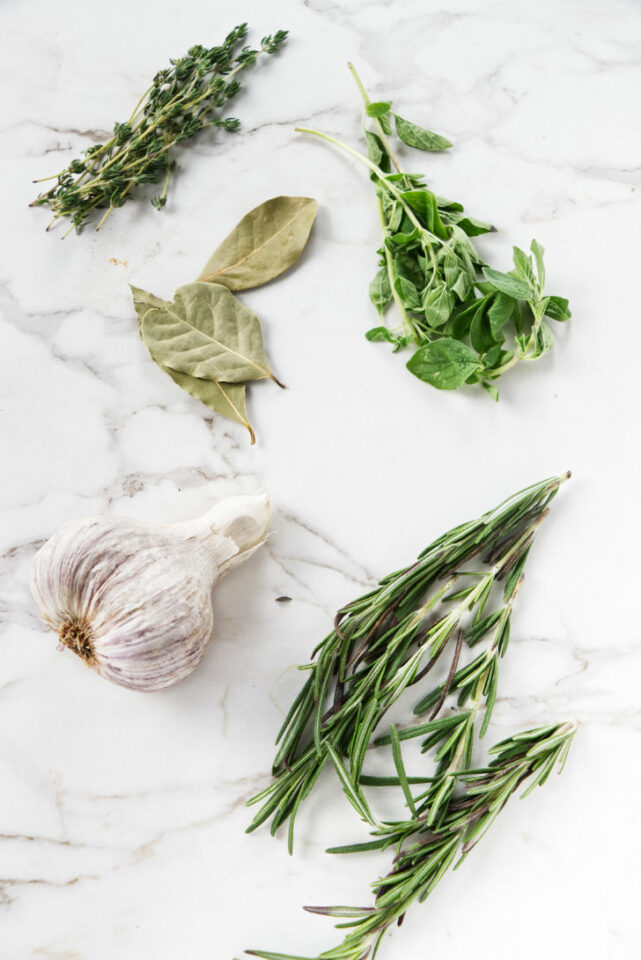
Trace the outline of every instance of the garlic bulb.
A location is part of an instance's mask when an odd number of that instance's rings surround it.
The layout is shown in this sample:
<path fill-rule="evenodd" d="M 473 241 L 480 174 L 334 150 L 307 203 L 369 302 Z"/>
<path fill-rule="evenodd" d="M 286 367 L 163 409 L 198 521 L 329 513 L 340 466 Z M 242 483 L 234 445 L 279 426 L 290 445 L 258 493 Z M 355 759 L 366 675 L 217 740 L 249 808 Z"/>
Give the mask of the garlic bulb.
<path fill-rule="evenodd" d="M 36 552 L 31 571 L 31 589 L 45 621 L 58 635 L 62 643 L 105 678 L 131 689 L 146 691 L 158 690 L 182 680 L 197 666 L 211 637 L 213 622 L 211 588 L 223 571 L 249 557 L 265 540 L 270 518 L 270 507 L 266 496 L 235 496 L 222 500 L 199 520 L 167 525 L 149 525 L 129 518 L 93 517 L 72 521 L 60 529 Z"/>

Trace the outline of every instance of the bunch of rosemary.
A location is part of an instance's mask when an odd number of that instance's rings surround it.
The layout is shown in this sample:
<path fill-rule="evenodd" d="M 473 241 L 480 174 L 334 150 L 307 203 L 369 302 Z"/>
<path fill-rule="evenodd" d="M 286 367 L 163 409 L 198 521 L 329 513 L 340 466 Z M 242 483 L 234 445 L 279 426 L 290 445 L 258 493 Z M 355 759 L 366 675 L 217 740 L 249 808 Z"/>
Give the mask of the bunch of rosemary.
<path fill-rule="evenodd" d="M 376 895 L 374 908 L 337 907 L 308 909 L 345 919 L 352 931 L 340 946 L 321 955 L 326 960 L 363 960 L 375 951 L 388 926 L 401 920 L 411 901 L 426 898 L 458 854 L 463 859 L 521 783 L 531 776 L 531 786 L 544 783 L 555 764 L 564 762 L 574 730 L 574 724 L 553 725 L 515 736 L 491 749 L 494 760 L 485 768 L 472 769 L 473 746 L 488 728 L 497 692 L 499 664 L 509 643 L 511 617 L 534 536 L 567 473 L 526 488 L 477 520 L 460 525 L 433 542 L 412 565 L 383 579 L 377 588 L 338 611 L 333 630 L 316 649 L 307 680 L 295 700 L 279 734 L 273 782 L 250 803 L 262 805 L 249 830 L 272 818 L 272 832 L 289 820 L 289 845 L 292 850 L 295 817 L 327 763 L 334 767 L 348 800 L 373 831 L 373 841 L 329 850 L 336 854 L 395 846 L 396 858 L 392 872 L 372 885 Z M 414 710 L 422 720 L 399 730 L 393 725 L 373 742 L 390 748 L 396 773 L 383 777 L 364 774 L 364 764 L 378 725 L 407 688 L 423 682 L 447 650 L 449 660 L 440 681 L 424 691 Z M 380 823 L 373 813 L 363 787 L 399 786 L 408 812 L 405 819 Z M 433 751 L 435 770 L 430 777 L 408 777 L 400 742 L 421 737 L 421 752 Z M 294 960 L 286 954 L 251 951 L 267 960 Z M 416 796 L 411 788 L 422 783 L 424 790 Z M 473 651 L 463 663 L 464 648 Z"/>
<path fill-rule="evenodd" d="M 495 381 L 520 361 L 538 359 L 555 344 L 549 320 L 563 322 L 571 316 L 567 299 L 544 294 L 545 274 L 542 247 L 533 239 L 530 254 L 513 247 L 514 268 L 507 274 L 487 267 L 472 241 L 473 237 L 494 231 L 494 226 L 466 215 L 462 204 L 436 196 L 427 186 L 422 175 L 404 172 L 389 139 L 394 132 L 404 144 L 425 151 L 442 151 L 452 147 L 450 141 L 407 120 L 393 111 L 391 101 L 371 101 L 355 69 L 349 65 L 365 105 L 363 124 L 368 156 L 326 134 L 309 128 L 296 128 L 301 132 L 313 134 L 341 148 L 367 166 L 374 183 L 384 242 L 379 251 L 379 269 L 370 285 L 370 298 L 381 317 L 393 301 L 399 311 L 400 325 L 377 326 L 365 334 L 370 341 L 389 341 L 395 352 L 412 344 L 416 349 L 406 366 L 420 379 L 440 389 L 455 389 L 465 384 L 480 383 L 494 399 L 499 399 Z"/>
<path fill-rule="evenodd" d="M 207 127 L 217 127 L 233 133 L 239 129 L 240 121 L 233 117 L 222 117 L 219 110 L 240 92 L 241 85 L 237 75 L 252 66 L 261 54 L 274 54 L 287 39 L 287 30 L 263 37 L 259 49 L 239 48 L 247 33 L 247 23 L 242 23 L 230 32 L 221 45 L 208 48 L 200 45 L 190 48 L 186 55 L 170 62 L 171 66 L 158 72 L 127 121 L 115 124 L 112 137 L 105 143 L 92 146 L 59 173 L 43 180 L 56 180 L 55 184 L 33 202 L 32 206 L 49 206 L 54 214 L 47 230 L 62 216 L 72 221 L 68 233 L 73 229 L 80 230 L 95 209 L 107 209 L 96 229 L 101 227 L 114 208 L 123 206 L 136 186 L 164 181 L 161 192 L 150 201 L 159 210 L 165 205 L 170 178 L 176 164 L 171 150 Z"/>

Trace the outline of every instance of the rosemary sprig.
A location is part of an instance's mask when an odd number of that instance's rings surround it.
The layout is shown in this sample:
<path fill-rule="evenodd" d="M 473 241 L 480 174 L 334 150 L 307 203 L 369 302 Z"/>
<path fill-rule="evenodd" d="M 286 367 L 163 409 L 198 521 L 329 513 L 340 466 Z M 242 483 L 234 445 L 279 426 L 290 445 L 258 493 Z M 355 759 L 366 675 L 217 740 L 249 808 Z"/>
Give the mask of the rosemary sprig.
<path fill-rule="evenodd" d="M 351 930 L 340 945 L 321 954 L 314 960 L 363 960 L 374 957 L 384 935 L 393 924 L 401 922 L 408 908 L 415 900 L 424 901 L 457 858 L 456 869 L 488 830 L 509 799 L 526 780 L 530 781 L 522 796 L 527 796 L 537 786 L 543 785 L 555 767 L 563 769 L 576 727 L 571 721 L 542 727 L 515 735 L 495 745 L 489 752 L 495 757 L 485 769 L 459 773 L 458 780 L 464 791 L 449 802 L 445 816 L 437 827 L 431 826 L 419 807 L 415 816 L 407 822 L 391 823 L 384 829 L 386 844 L 402 842 L 392 871 L 374 883 L 375 903 L 373 907 L 358 908 L 342 906 L 306 907 L 309 912 L 339 918 L 344 921 L 336 926 Z M 248 950 L 248 954 L 268 960 L 307 960 L 282 953 Z"/>
<path fill-rule="evenodd" d="M 484 733 L 492 711 L 496 690 L 498 660 L 504 654 L 509 638 L 510 617 L 532 541 L 561 483 L 570 475 L 565 474 L 528 487 L 477 520 L 456 527 L 430 545 L 412 565 L 383 579 L 378 587 L 338 611 L 333 629 L 314 652 L 315 660 L 304 668 L 310 675 L 294 701 L 276 741 L 280 745 L 273 764 L 274 781 L 249 803 L 262 805 L 249 828 L 250 832 L 271 817 L 273 833 L 289 819 L 289 846 L 292 850 L 295 816 L 328 761 L 332 762 L 350 802 L 365 821 L 377 827 L 363 793 L 363 763 L 376 727 L 405 690 L 423 680 L 447 648 L 453 648 L 447 680 L 421 699 L 418 712 L 432 711 L 429 721 L 399 733 L 399 739 L 423 735 L 426 749 L 441 743 L 437 769 L 438 785 L 428 791 L 431 824 L 435 823 L 451 794 L 460 761 L 466 764 L 470 757 L 476 717 L 485 697 Z M 454 729 L 436 718 L 450 692 L 458 692 L 460 705 L 471 704 Z M 473 646 L 489 635 L 489 647 L 468 666 L 457 668 L 463 640 Z M 503 604 L 498 611 L 486 612 L 494 587 L 503 581 Z M 482 560 L 479 571 L 463 568 L 473 558 Z M 349 766 L 346 770 L 341 760 L 346 755 Z"/>
<path fill-rule="evenodd" d="M 70 229 L 79 231 L 95 209 L 107 209 L 97 226 L 99 230 L 113 210 L 124 205 L 136 186 L 163 181 L 162 191 L 151 199 L 152 205 L 160 210 L 166 203 L 169 182 L 176 165 L 172 149 L 191 138 L 205 127 L 216 127 L 235 133 L 241 124 L 237 118 L 220 116 L 220 109 L 243 89 L 237 75 L 252 66 L 261 54 L 274 54 L 287 39 L 287 30 L 263 37 L 259 49 L 238 46 L 247 34 L 247 23 L 242 23 L 229 33 L 222 45 L 209 48 L 199 45 L 190 48 L 186 55 L 170 62 L 171 66 L 158 72 L 126 123 L 115 123 L 113 135 L 106 143 L 92 146 L 59 173 L 44 180 L 56 180 L 55 184 L 33 202 L 31 206 L 48 205 L 54 213 L 48 231 L 60 217 L 71 219 Z"/>
<path fill-rule="evenodd" d="M 529 253 L 513 247 L 513 269 L 507 274 L 488 267 L 473 244 L 473 237 L 496 230 L 493 226 L 466 215 L 462 204 L 436 196 L 427 186 L 422 175 L 404 172 L 390 142 L 394 132 L 405 144 L 426 151 L 442 151 L 453 146 L 447 139 L 416 125 L 393 112 L 389 100 L 372 103 L 353 65 L 349 66 L 364 103 L 363 130 L 367 145 L 367 156 L 328 134 L 301 126 L 298 131 L 316 136 L 343 150 L 367 167 L 374 184 L 384 243 L 378 251 L 380 267 L 370 285 L 370 299 L 382 317 L 391 302 L 395 302 L 401 324 L 373 327 L 366 335 L 370 341 L 389 341 L 395 352 L 412 344 L 416 349 L 406 366 L 416 377 L 440 389 L 455 389 L 465 384 L 479 383 L 497 400 L 496 380 L 519 362 L 537 360 L 555 344 L 549 320 L 563 322 L 571 316 L 567 299 L 544 294 L 545 274 L 542 247 L 533 239 Z"/>

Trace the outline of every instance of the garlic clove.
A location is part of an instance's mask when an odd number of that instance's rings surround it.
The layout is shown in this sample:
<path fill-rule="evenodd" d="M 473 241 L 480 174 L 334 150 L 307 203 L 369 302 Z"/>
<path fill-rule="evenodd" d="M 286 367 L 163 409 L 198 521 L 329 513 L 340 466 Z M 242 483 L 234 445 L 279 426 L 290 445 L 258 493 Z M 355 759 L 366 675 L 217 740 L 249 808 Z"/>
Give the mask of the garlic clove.
<path fill-rule="evenodd" d="M 213 623 L 211 589 L 221 573 L 250 556 L 265 540 L 270 520 L 270 502 L 263 495 L 226 498 L 198 520 L 166 525 L 150 525 L 126 518 L 95 517 L 72 521 L 52 536 L 37 552 L 31 568 L 31 589 L 43 617 L 64 644 L 103 677 L 134 690 L 155 690 L 170 686 L 189 675 L 201 659 L 211 636 Z"/>

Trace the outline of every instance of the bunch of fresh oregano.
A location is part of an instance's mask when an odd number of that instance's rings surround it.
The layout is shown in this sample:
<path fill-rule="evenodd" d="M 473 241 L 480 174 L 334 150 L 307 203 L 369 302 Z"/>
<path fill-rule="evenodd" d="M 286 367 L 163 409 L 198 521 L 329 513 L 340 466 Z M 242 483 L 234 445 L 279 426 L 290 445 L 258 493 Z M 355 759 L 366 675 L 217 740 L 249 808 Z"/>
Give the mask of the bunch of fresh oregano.
<path fill-rule="evenodd" d="M 554 338 L 548 320 L 564 321 L 571 317 L 567 299 L 544 294 L 545 274 L 542 247 L 533 239 L 530 254 L 513 247 L 514 268 L 506 274 L 486 266 L 471 238 L 494 231 L 495 227 L 466 215 L 462 204 L 436 196 L 426 185 L 422 175 L 404 172 L 389 139 L 394 132 L 404 144 L 425 151 L 441 151 L 453 146 L 447 139 L 412 123 L 392 111 L 391 101 L 372 102 L 351 63 L 350 68 L 364 100 L 364 127 L 368 156 L 326 134 L 304 127 L 297 130 L 316 135 L 346 151 L 367 166 L 374 183 L 384 242 L 379 251 L 379 269 L 370 285 L 370 299 L 382 317 L 393 300 L 397 308 L 400 322 L 392 326 L 377 326 L 365 334 L 370 341 L 389 341 L 395 351 L 410 345 L 417 348 L 406 365 L 416 377 L 440 389 L 454 389 L 466 384 L 480 383 L 494 399 L 499 399 L 495 381 L 520 361 L 537 359 L 553 346 Z"/>
<path fill-rule="evenodd" d="M 255 313 L 230 292 L 257 287 L 275 278 L 291 266 L 300 255 L 308 239 L 316 213 L 317 203 L 311 198 L 282 196 L 270 199 L 247 213 L 210 257 L 197 281 L 180 287 L 175 293 L 173 302 L 164 301 L 137 287 L 131 287 L 138 318 L 140 334 L 153 359 L 178 385 L 218 413 L 246 427 L 254 444 L 255 436 L 247 415 L 245 396 L 247 381 L 269 378 L 282 387 L 272 372 L 264 350 L 260 323 Z"/>
<path fill-rule="evenodd" d="M 504 740 L 489 752 L 494 758 L 487 767 L 473 768 L 473 748 L 487 731 L 497 692 L 499 665 L 509 643 L 511 617 L 531 545 L 566 474 L 526 488 L 477 520 L 458 526 L 432 543 L 412 565 L 384 578 L 376 588 L 338 611 L 333 629 L 315 651 L 308 678 L 291 707 L 279 735 L 273 782 L 250 802 L 262 805 L 249 830 L 272 818 L 272 832 L 288 820 L 291 851 L 295 817 L 326 765 L 333 767 L 352 806 L 373 831 L 373 841 L 330 849 L 333 854 L 394 847 L 396 856 L 391 873 L 374 883 L 374 907 L 310 908 L 348 921 L 339 925 L 353 929 L 341 945 L 320 955 L 327 960 L 365 960 L 392 923 L 400 921 L 413 899 L 425 899 L 456 857 L 464 858 L 523 781 L 531 777 L 531 788 L 544 782 L 557 762 L 563 763 L 574 731 L 574 724 L 551 725 Z M 386 732 L 373 739 L 388 711 L 408 687 L 423 684 L 430 671 L 441 669 L 441 679 L 424 690 L 414 710 L 421 721 L 400 729 L 391 724 Z M 364 787 L 398 786 L 408 813 L 399 820 L 378 822 L 364 791 Z M 402 754 L 401 741 L 421 739 L 421 751 L 433 755 L 433 775 L 409 777 Z M 390 747 L 395 774 L 381 777 L 363 772 L 371 746 Z M 251 951 L 269 960 L 295 960 L 287 954 Z"/>
<path fill-rule="evenodd" d="M 116 122 L 112 137 L 105 143 L 92 146 L 57 175 L 43 179 L 57 182 L 33 202 L 32 206 L 48 205 L 54 214 L 47 230 L 60 218 L 70 218 L 72 229 L 80 230 L 97 208 L 106 210 L 98 225 L 99 230 L 114 208 L 123 206 L 136 186 L 163 181 L 162 191 L 150 200 L 159 211 L 165 205 L 170 178 L 175 166 L 174 147 L 190 139 L 204 128 L 215 127 L 231 132 L 238 131 L 240 124 L 237 118 L 221 116 L 220 110 L 243 89 L 237 75 L 252 66 L 261 54 L 274 54 L 287 39 L 287 31 L 279 31 L 262 39 L 259 49 L 239 46 L 247 34 L 247 23 L 242 23 L 230 32 L 221 45 L 212 47 L 194 46 L 181 58 L 170 61 L 170 67 L 160 70 L 126 122 Z"/>

